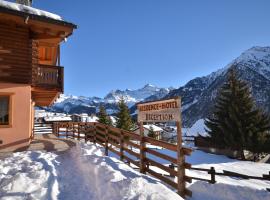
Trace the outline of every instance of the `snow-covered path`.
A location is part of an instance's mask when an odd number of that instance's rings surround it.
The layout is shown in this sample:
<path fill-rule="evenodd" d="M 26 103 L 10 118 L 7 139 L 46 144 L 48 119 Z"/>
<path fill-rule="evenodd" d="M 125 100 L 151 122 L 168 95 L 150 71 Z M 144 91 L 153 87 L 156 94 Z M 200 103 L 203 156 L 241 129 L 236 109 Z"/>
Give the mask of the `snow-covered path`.
<path fill-rule="evenodd" d="M 170 199 L 183 199 L 174 192 L 165 186 L 160 181 L 145 175 L 141 174 L 115 158 L 103 156 L 103 149 L 95 146 L 96 145 L 80 143 L 76 147 L 72 148 L 69 152 L 59 155 L 52 153 L 37 151 L 32 151 L 16 153 L 13 156 L 0 161 L 0 200 L 33 199 L 58 199 L 73 200 L 86 199 L 101 200 L 109 199 L 113 200 L 126 199 L 151 199 L 155 200 Z"/>

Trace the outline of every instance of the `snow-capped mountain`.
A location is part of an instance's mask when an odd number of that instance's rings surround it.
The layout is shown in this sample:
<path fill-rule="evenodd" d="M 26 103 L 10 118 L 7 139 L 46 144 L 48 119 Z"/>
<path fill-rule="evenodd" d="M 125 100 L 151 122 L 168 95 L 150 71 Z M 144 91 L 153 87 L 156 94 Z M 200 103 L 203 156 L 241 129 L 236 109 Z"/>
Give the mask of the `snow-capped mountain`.
<path fill-rule="evenodd" d="M 59 112 L 74 113 L 81 113 L 83 112 L 91 114 L 97 112 L 99 106 L 104 105 L 108 113 L 114 113 L 117 108 L 117 104 L 122 97 L 127 103 L 129 107 L 133 106 L 136 103 L 142 101 L 151 96 L 155 96 L 159 98 L 162 98 L 168 94 L 173 88 L 160 88 L 150 84 L 148 84 L 143 87 L 135 90 L 128 89 L 124 90 L 114 90 L 107 94 L 104 98 L 94 97 L 77 96 L 71 95 L 61 95 L 60 97 L 52 107 L 47 109 Z"/>
<path fill-rule="evenodd" d="M 122 97 L 124 98 L 126 102 L 133 104 L 137 102 L 142 101 L 148 97 L 154 95 L 159 95 L 163 97 L 169 93 L 169 91 L 173 88 L 159 88 L 153 85 L 149 84 L 148 84 L 141 88 L 136 90 L 132 90 L 128 89 L 124 90 L 125 91 L 117 90 L 113 91 L 106 95 L 104 99 L 107 103 L 114 103 L 119 101 Z"/>
<path fill-rule="evenodd" d="M 270 113 L 270 47 L 254 47 L 244 52 L 225 67 L 207 76 L 196 78 L 190 81 L 185 85 L 177 89 L 171 91 L 165 98 L 168 98 L 174 96 L 181 96 L 182 100 L 182 107 L 183 123 L 185 127 L 190 127 L 200 119 L 203 119 L 208 116 L 211 111 L 213 107 L 215 98 L 218 90 L 223 84 L 226 79 L 226 75 L 228 71 L 231 67 L 235 68 L 239 77 L 247 82 L 251 88 L 251 91 L 254 98 L 258 107 L 262 108 L 264 111 Z"/>
<path fill-rule="evenodd" d="M 186 84 L 178 89 L 168 88 L 161 88 L 148 84 L 142 88 L 135 90 L 116 90 L 112 91 L 103 98 L 93 97 L 79 97 L 62 95 L 52 109 L 60 112 L 77 113 L 83 112 L 90 113 L 96 112 L 100 104 L 104 105 L 108 113 L 114 113 L 117 108 L 117 103 L 122 96 L 124 98 L 130 107 L 131 113 L 135 114 L 136 108 L 134 104 L 140 101 L 156 100 L 176 96 L 181 96 L 182 100 L 182 113 L 183 125 L 186 127 L 190 127 L 197 122 L 197 121 L 206 117 L 211 113 L 218 90 L 223 84 L 226 79 L 226 74 L 231 67 L 235 68 L 240 78 L 244 80 L 250 85 L 252 93 L 258 107 L 262 108 L 266 112 L 270 113 L 270 47 L 260 47 L 256 46 L 249 49 L 244 52 L 238 57 L 224 67 L 206 76 L 194 78 Z"/>

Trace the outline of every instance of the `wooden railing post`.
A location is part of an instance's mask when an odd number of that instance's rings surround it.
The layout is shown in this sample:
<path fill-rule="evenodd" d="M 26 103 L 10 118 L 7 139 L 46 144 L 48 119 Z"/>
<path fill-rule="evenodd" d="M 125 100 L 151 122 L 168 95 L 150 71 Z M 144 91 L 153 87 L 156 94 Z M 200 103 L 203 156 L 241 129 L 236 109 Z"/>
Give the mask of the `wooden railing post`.
<path fill-rule="evenodd" d="M 174 164 L 172 162 L 169 166 L 170 169 L 174 170 Z M 170 177 L 176 177 L 171 173 L 170 173 Z"/>
<path fill-rule="evenodd" d="M 122 130 L 120 133 L 120 160 L 123 161 L 124 157 L 124 134 Z"/>
<path fill-rule="evenodd" d="M 108 138 L 108 127 L 106 124 L 105 135 L 105 155 L 108 156 L 108 141 L 109 143 Z"/>
<path fill-rule="evenodd" d="M 77 137 L 78 139 L 81 132 L 82 127 L 80 123 L 76 124 L 78 125 L 78 130 Z"/>
<path fill-rule="evenodd" d="M 144 133 L 143 122 L 140 122 L 140 172 L 145 174 L 146 173 L 145 170 L 145 156 L 146 158 L 145 148 Z"/>
<path fill-rule="evenodd" d="M 52 132 L 55 136 L 56 134 L 56 122 L 53 122 L 52 125 Z"/>
<path fill-rule="evenodd" d="M 68 131 L 69 123 L 67 121 L 66 126 L 66 138 L 68 138 Z"/>
<path fill-rule="evenodd" d="M 176 122 L 177 130 L 177 174 L 178 178 L 177 182 L 178 186 L 178 193 L 181 197 L 185 198 L 185 165 L 184 167 L 185 160 L 184 153 L 182 147 L 182 137 L 181 122 L 179 121 L 180 122 Z"/>
<path fill-rule="evenodd" d="M 60 130 L 60 126 L 58 122 L 56 124 L 56 129 L 57 137 L 61 136 L 59 134 Z"/>
<path fill-rule="evenodd" d="M 267 180 L 270 180 L 270 170 L 268 174 L 264 174 L 263 177 L 264 178 Z"/>
<path fill-rule="evenodd" d="M 75 125 L 76 124 L 72 123 L 73 127 L 73 140 L 75 137 Z"/>
<path fill-rule="evenodd" d="M 211 181 L 210 179 L 209 183 L 214 184 L 216 183 L 215 176 L 215 168 L 213 167 L 211 167 L 209 172 L 207 173 L 211 175 Z"/>
<path fill-rule="evenodd" d="M 96 123 L 94 123 L 94 132 L 93 141 L 95 145 L 96 143 L 96 133 L 97 135 L 96 127 Z"/>

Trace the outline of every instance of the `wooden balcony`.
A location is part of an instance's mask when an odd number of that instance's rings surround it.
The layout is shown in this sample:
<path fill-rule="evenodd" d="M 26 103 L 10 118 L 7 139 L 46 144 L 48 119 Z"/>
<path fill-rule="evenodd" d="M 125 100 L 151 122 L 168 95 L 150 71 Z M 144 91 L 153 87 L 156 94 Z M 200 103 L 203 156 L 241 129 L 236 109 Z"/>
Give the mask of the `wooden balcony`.
<path fill-rule="evenodd" d="M 54 102 L 61 92 L 62 94 L 63 92 L 64 67 L 45 65 L 41 65 L 39 64 L 38 66 L 33 68 L 32 77 L 32 97 L 37 106 L 49 106 L 54 103 Z"/>
<path fill-rule="evenodd" d="M 63 92 L 63 85 L 64 71 L 64 67 L 45 65 L 39 65 L 35 68 L 33 68 L 32 79 L 32 83 L 33 87 L 35 87 L 48 90 L 54 90 L 59 92 Z"/>

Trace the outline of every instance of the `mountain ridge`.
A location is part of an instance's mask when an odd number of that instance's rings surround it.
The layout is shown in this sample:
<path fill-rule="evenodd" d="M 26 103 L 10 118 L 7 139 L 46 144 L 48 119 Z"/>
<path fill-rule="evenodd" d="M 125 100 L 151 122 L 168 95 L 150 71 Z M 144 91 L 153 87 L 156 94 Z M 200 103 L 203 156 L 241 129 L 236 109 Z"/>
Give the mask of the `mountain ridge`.
<path fill-rule="evenodd" d="M 72 95 L 60 95 L 60 97 L 52 107 L 47 109 L 51 111 L 70 113 L 70 114 L 77 113 L 85 112 L 89 114 L 96 113 L 100 105 L 104 105 L 108 113 L 113 114 L 117 109 L 117 104 L 122 97 L 126 101 L 129 107 L 130 107 L 136 103 L 142 101 L 150 96 L 154 96 L 162 98 L 166 95 L 173 89 L 175 89 L 171 87 L 167 88 L 160 88 L 151 84 L 147 84 L 141 88 L 133 90 L 129 89 L 121 90 L 113 90 L 103 97 L 105 98 L 95 97 L 76 96 Z"/>
<path fill-rule="evenodd" d="M 218 90 L 222 85 L 226 79 L 226 72 L 232 67 L 234 66 L 240 78 L 246 81 L 249 85 L 257 106 L 270 113 L 270 47 L 264 47 L 254 46 L 244 52 L 224 67 L 213 72 L 208 75 L 200 77 L 197 77 L 189 81 L 184 85 L 178 88 L 160 88 L 154 85 L 148 84 L 141 88 L 134 90 L 127 89 L 125 90 L 113 90 L 103 98 L 93 97 L 61 96 L 61 97 L 52 108 L 52 110 L 56 111 L 72 113 L 80 112 L 95 113 L 100 105 L 104 105 L 110 115 L 117 110 L 117 103 L 122 96 L 128 104 L 132 114 L 136 114 L 136 106 L 133 105 L 138 102 L 157 100 L 177 96 L 181 96 L 182 100 L 182 105 L 183 125 L 186 127 L 190 127 L 197 121 L 206 117 L 210 114 Z"/>

